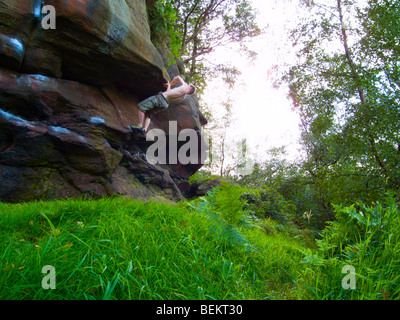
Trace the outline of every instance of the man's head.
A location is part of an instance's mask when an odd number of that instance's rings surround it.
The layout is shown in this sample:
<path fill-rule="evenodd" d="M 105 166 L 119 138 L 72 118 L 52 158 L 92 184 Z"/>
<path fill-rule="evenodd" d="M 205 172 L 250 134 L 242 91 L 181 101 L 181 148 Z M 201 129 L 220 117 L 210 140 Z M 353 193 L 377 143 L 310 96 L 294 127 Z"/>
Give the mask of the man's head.
<path fill-rule="evenodd" d="M 190 88 L 188 93 L 189 95 L 193 95 L 196 91 L 196 88 L 191 84 L 190 83 L 189 88 Z"/>

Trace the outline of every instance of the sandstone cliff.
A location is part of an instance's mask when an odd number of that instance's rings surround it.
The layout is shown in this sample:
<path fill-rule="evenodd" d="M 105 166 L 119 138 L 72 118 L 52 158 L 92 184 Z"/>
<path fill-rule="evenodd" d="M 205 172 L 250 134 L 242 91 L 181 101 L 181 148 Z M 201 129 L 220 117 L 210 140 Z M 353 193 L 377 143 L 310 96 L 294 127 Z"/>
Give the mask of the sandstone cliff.
<path fill-rule="evenodd" d="M 162 90 L 162 84 L 177 73 L 177 68 L 169 67 L 169 73 L 165 70 L 166 62 L 150 40 L 150 32 L 145 0 L 47 0 L 45 5 L 52 5 L 56 10 L 56 29 L 44 29 L 41 23 L 43 2 L 39 0 L 1 0 L 0 5 L 0 201 L 13 202 L 83 196 L 109 196 L 114 194 L 147 199 L 153 197 L 160 197 L 173 200 L 182 199 L 189 186 L 187 179 L 200 168 L 200 164 L 151 165 L 143 156 L 149 144 L 143 137 L 133 134 L 128 126 L 137 124 L 137 103 L 143 99 Z M 160 128 L 167 132 L 169 121 L 178 121 L 178 132 L 188 127 L 199 132 L 206 121 L 199 111 L 197 98 L 190 97 L 154 117 L 151 128 Z"/>

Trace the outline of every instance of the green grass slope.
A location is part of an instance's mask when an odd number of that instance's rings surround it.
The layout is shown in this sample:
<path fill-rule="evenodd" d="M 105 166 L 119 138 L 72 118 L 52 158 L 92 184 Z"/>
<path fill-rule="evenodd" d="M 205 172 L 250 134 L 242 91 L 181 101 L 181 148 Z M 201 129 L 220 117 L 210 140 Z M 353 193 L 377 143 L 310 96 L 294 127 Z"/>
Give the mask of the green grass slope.
<path fill-rule="evenodd" d="M 292 287 L 290 268 L 301 259 L 295 248 L 300 244 L 278 237 L 266 237 L 265 231 L 255 226 L 249 227 L 237 238 L 243 240 L 235 242 L 229 238 L 233 235 L 216 229 L 217 222 L 198 211 L 185 205 L 174 205 L 115 198 L 89 201 L 77 200 L 15 204 L 0 204 L 0 263 L 1 267 L 0 282 L 0 299 L 238 299 L 261 299 L 278 295 L 286 287 L 275 282 L 283 281 Z M 56 274 L 56 289 L 44 289 L 41 284 L 47 273 L 42 273 L 43 267 L 49 265 L 54 266 Z M 230 228 L 232 232 L 239 235 L 239 229 Z"/>
<path fill-rule="evenodd" d="M 348 208 L 337 207 L 337 220 L 326 228 L 312 248 L 307 247 L 310 241 L 304 238 L 301 230 L 270 219 L 259 219 L 243 209 L 243 202 L 238 199 L 244 190 L 230 186 L 223 186 L 209 195 L 190 202 L 185 201 L 177 204 L 150 202 L 121 198 L 108 198 L 97 200 L 69 200 L 12 204 L 0 203 L 0 299 L 61 300 L 205 300 L 316 299 L 399 299 L 400 293 L 400 219 L 398 206 L 392 197 L 386 204 L 352 206 Z M 55 273 L 54 282 L 46 272 L 46 266 L 53 266 Z M 354 275 L 343 272 L 345 266 L 351 266 Z M 55 289 L 47 288 L 55 283 Z"/>

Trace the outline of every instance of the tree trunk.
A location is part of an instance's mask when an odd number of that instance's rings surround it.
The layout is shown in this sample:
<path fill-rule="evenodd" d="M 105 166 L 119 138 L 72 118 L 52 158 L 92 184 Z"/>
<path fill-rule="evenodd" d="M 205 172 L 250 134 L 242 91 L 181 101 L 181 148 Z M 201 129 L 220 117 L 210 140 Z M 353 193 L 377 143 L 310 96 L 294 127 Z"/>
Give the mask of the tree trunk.
<path fill-rule="evenodd" d="M 346 29 L 344 25 L 342 8 L 341 4 L 341 0 L 337 0 L 337 4 L 339 15 L 340 22 L 341 26 L 342 40 L 344 48 L 346 58 L 352 74 L 356 82 L 358 93 L 361 103 L 365 107 L 367 107 L 367 103 L 365 95 L 363 86 L 362 86 L 360 77 L 355 66 L 348 44 Z M 369 127 L 370 125 L 366 115 L 364 116 L 366 128 L 368 131 L 368 142 L 371 148 L 372 154 L 375 160 L 386 176 L 387 174 L 387 170 L 385 165 L 378 153 L 376 146 L 375 139 L 374 135 L 370 132 Z"/>

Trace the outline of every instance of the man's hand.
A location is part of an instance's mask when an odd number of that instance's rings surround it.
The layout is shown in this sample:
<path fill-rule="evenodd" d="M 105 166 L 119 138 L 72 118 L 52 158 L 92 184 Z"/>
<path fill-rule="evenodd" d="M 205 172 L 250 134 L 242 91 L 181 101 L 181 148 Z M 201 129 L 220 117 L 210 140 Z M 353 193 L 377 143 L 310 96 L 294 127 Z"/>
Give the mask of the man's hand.
<path fill-rule="evenodd" d="M 179 76 L 177 76 L 173 78 L 170 84 L 170 86 L 172 86 L 176 83 L 179 83 L 181 85 L 185 84 L 184 80 Z"/>

